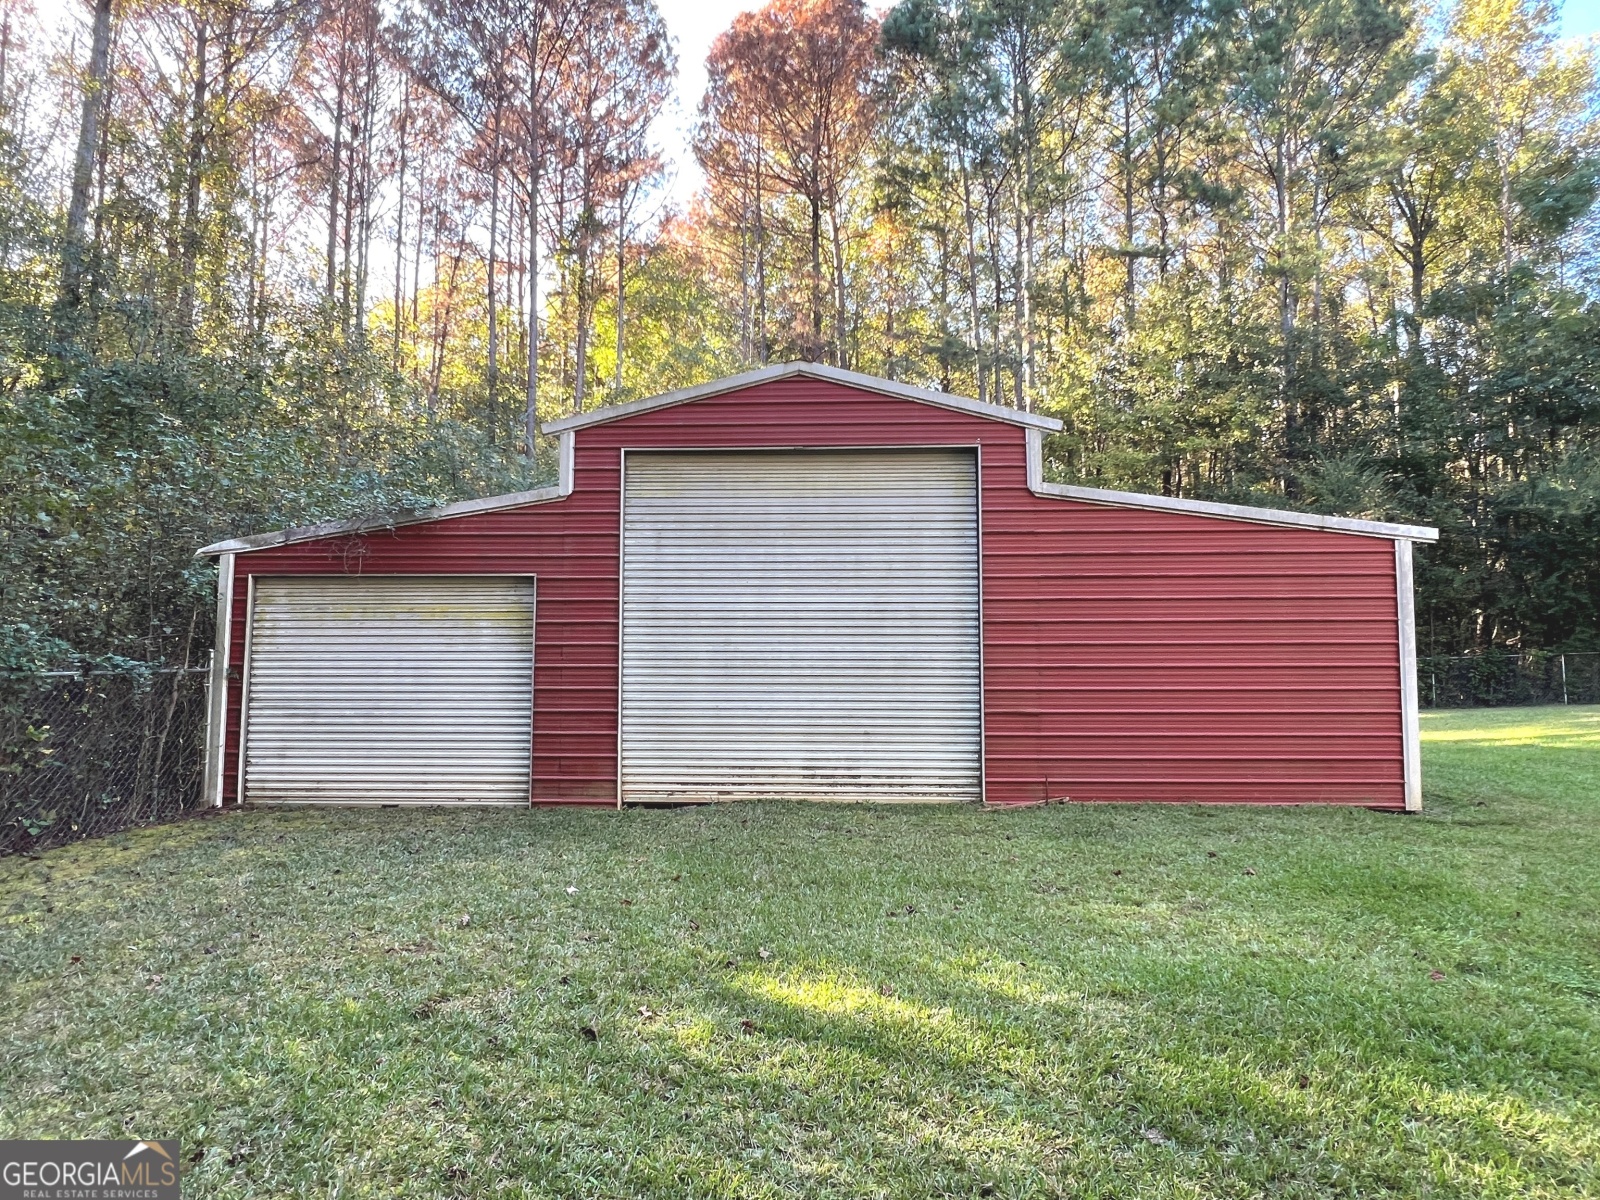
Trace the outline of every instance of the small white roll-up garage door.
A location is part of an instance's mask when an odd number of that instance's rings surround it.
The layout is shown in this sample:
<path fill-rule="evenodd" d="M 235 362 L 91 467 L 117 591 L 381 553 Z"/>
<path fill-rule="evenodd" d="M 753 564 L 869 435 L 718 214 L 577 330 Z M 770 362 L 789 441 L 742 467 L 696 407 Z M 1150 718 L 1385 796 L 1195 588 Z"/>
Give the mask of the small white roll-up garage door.
<path fill-rule="evenodd" d="M 663 802 L 768 797 L 827 800 L 964 800 L 980 798 L 980 644 L 976 460 L 972 450 L 627 453 L 624 490 L 621 777 L 625 802 Z"/>
<path fill-rule="evenodd" d="M 497 577 L 335 578 L 262 578 L 255 580 L 247 650 L 244 799 L 253 803 L 430 803 L 527 804 L 529 795 L 535 583 L 530 579 Z"/>

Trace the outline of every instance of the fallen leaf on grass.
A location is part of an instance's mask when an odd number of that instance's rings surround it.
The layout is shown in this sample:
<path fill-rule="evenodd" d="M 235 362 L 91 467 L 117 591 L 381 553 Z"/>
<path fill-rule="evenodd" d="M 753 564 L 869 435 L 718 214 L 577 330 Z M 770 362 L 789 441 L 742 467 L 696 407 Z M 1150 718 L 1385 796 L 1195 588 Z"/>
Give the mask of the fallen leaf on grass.
<path fill-rule="evenodd" d="M 757 1030 L 757 1025 L 752 1019 L 743 1019 L 740 1023 L 741 1033 L 748 1034 L 754 1034 Z"/>
<path fill-rule="evenodd" d="M 463 913 L 458 920 L 458 925 L 463 928 L 468 927 L 472 921 L 471 913 Z"/>
<path fill-rule="evenodd" d="M 772 957 L 772 953 L 767 947 L 761 947 L 758 951 L 758 957 L 764 961 L 768 960 Z"/>
<path fill-rule="evenodd" d="M 1254 876 L 1258 873 L 1252 868 L 1246 868 L 1243 873 L 1246 876 Z"/>
<path fill-rule="evenodd" d="M 1432 981 L 1441 981 L 1447 977 L 1443 972 L 1436 970 L 1430 970 L 1428 978 Z"/>
<path fill-rule="evenodd" d="M 693 920 L 689 920 L 687 926 L 690 931 L 699 931 L 700 927 L 699 923 Z"/>

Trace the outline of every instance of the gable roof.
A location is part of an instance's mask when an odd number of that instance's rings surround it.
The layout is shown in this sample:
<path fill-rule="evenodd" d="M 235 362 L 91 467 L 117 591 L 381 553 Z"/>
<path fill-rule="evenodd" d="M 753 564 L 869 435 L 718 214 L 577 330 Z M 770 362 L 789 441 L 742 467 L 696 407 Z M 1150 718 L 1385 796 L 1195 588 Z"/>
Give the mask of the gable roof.
<path fill-rule="evenodd" d="M 797 377 L 815 378 L 891 397 L 905 399 L 1021 426 L 1026 430 L 1028 488 L 1036 495 L 1108 506 L 1176 512 L 1260 524 L 1317 529 L 1404 541 L 1433 542 L 1439 538 L 1435 528 L 1051 483 L 1043 479 L 1042 434 L 1062 429 L 1060 420 L 814 363 L 789 363 L 762 368 L 695 387 L 546 422 L 541 430 L 558 438 L 559 481 L 552 487 L 457 502 L 417 512 L 365 517 L 285 529 L 219 541 L 196 551 L 197 558 L 245 552 L 329 537 L 385 531 L 399 527 L 552 502 L 566 498 L 573 490 L 575 430 L 734 391 L 756 384 Z"/>
<path fill-rule="evenodd" d="M 1063 429 L 1061 420 L 1027 413 L 1006 406 L 984 402 L 817 363 L 793 362 L 773 365 L 676 391 L 574 415 L 543 423 L 540 429 L 547 434 L 563 433 L 703 399 L 761 384 L 798 377 L 814 378 L 894 398 L 905 399 L 989 419 L 1052 432 Z"/>

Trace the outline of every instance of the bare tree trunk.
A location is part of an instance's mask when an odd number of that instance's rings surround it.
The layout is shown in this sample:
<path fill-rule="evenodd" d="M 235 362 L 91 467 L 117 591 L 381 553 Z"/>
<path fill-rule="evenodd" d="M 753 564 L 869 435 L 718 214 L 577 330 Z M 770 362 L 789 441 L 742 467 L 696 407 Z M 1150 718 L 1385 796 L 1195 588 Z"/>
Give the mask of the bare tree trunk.
<path fill-rule="evenodd" d="M 1285 442 L 1285 458 L 1292 463 L 1297 453 L 1298 435 L 1293 387 L 1294 296 L 1287 259 L 1289 248 L 1288 244 L 1290 193 L 1288 182 L 1288 154 L 1281 134 L 1276 142 L 1274 192 L 1276 227 L 1279 245 L 1279 277 L 1280 377 L 1279 386 Z M 1294 479 L 1285 478 L 1286 489 L 1293 493 Z"/>
<path fill-rule="evenodd" d="M 624 349 L 626 225 L 626 206 L 619 201 L 616 265 L 615 359 L 614 374 L 614 390 L 620 395 L 623 383 Z"/>
<path fill-rule="evenodd" d="M 185 167 L 185 203 L 182 242 L 181 283 L 178 321 L 180 330 L 186 338 L 193 332 L 195 318 L 196 278 L 201 237 L 199 212 L 204 164 L 207 93 L 209 21 L 202 15 L 196 28 L 194 72 L 190 134 Z"/>
<path fill-rule="evenodd" d="M 541 161 L 540 114 L 538 106 L 538 69 L 540 36 L 536 20 L 529 53 L 528 128 L 529 179 L 527 200 L 529 299 L 527 334 L 527 370 L 524 427 L 524 453 L 530 461 L 534 458 L 537 427 L 537 388 L 540 349 L 539 338 L 539 191 L 541 179 Z"/>
<path fill-rule="evenodd" d="M 575 298 L 574 310 L 576 323 L 574 357 L 574 412 L 581 412 L 585 402 L 588 362 L 588 345 L 590 318 L 590 289 L 589 285 L 590 241 L 588 232 L 580 233 L 576 280 L 574 288 Z"/>
<path fill-rule="evenodd" d="M 408 74 L 403 80 L 400 121 L 398 132 L 398 197 L 396 225 L 394 288 L 392 323 L 392 362 L 394 369 L 398 370 L 400 361 L 401 328 L 403 323 L 404 228 L 406 197 L 406 175 L 408 163 L 408 137 L 411 108 L 410 95 L 410 78 Z"/>
<path fill-rule="evenodd" d="M 851 365 L 847 340 L 848 317 L 839 216 L 836 204 L 830 207 L 830 232 L 833 263 L 833 284 L 831 290 L 834 296 L 835 318 L 835 365 L 845 369 Z"/>
<path fill-rule="evenodd" d="M 498 442 L 499 430 L 498 393 L 498 332 L 497 259 L 500 176 L 500 103 L 497 98 L 493 121 L 493 136 L 491 146 L 490 173 L 491 190 L 487 276 L 488 313 L 487 318 L 487 395 L 491 424 L 491 441 Z"/>
<path fill-rule="evenodd" d="M 344 187 L 341 244 L 341 259 L 339 277 L 341 308 L 341 327 L 348 337 L 352 298 L 352 281 L 351 262 L 354 245 L 354 208 L 356 193 L 356 148 L 353 137 L 345 153 Z"/>
<path fill-rule="evenodd" d="M 410 328 L 413 340 L 412 375 L 414 380 L 418 379 L 421 366 L 420 281 L 427 213 L 426 204 L 426 157 L 418 168 L 416 233 L 412 266 L 412 279 L 410 313 Z"/>
<path fill-rule="evenodd" d="M 821 202 L 817 191 L 818 185 L 813 181 L 809 202 L 810 210 L 810 260 L 811 264 L 810 297 L 811 328 L 814 344 L 808 350 L 808 358 L 812 361 L 818 361 L 824 354 L 822 331 L 823 325 L 821 306 Z"/>
<path fill-rule="evenodd" d="M 255 308 L 257 322 L 255 332 L 258 337 L 264 335 L 267 315 L 266 266 L 270 243 L 270 234 L 273 200 L 270 192 L 263 197 L 260 227 L 261 240 L 258 255 L 259 269 L 257 282 L 259 290 Z"/>
<path fill-rule="evenodd" d="M 344 114 L 346 83 L 346 60 L 344 47 L 341 43 L 338 59 L 333 122 L 332 160 L 329 174 L 328 229 L 326 261 L 325 295 L 330 302 L 334 299 L 337 274 L 341 160 L 343 145 Z"/>
<path fill-rule="evenodd" d="M 978 274 L 978 259 L 976 245 L 976 216 L 973 203 L 970 173 L 963 153 L 961 160 L 962 199 L 966 233 L 966 259 L 970 329 L 974 358 L 978 397 L 980 401 L 987 402 L 987 379 L 983 361 L 983 347 Z"/>
<path fill-rule="evenodd" d="M 1125 339 L 1133 335 L 1136 318 L 1137 288 L 1137 269 L 1134 247 L 1136 234 L 1135 221 L 1135 196 L 1130 89 L 1124 86 L 1122 97 L 1123 120 L 1122 139 L 1122 172 L 1123 228 L 1125 264 L 1124 299 Z"/>
<path fill-rule="evenodd" d="M 79 135 L 74 165 L 62 265 L 62 300 L 73 308 L 82 303 L 82 284 L 87 250 L 84 237 L 96 164 L 95 157 L 100 141 L 100 125 L 106 110 L 109 86 L 109 52 L 111 37 L 113 0 L 96 0 L 88 72 L 84 85 Z M 9 16 L 6 28 L 9 36 Z"/>
<path fill-rule="evenodd" d="M 367 70 L 363 96 L 361 158 L 359 166 L 359 218 L 357 222 L 357 266 L 353 315 L 353 333 L 359 344 L 366 345 L 366 315 L 373 217 L 373 145 L 376 117 L 378 86 L 377 74 L 379 61 L 375 43 L 377 33 L 376 24 L 369 24 L 366 48 Z"/>
<path fill-rule="evenodd" d="M 770 350 L 767 329 L 766 241 L 765 232 L 763 182 L 764 165 L 760 147 L 760 118 L 758 113 L 757 124 L 757 146 L 755 176 L 755 228 L 757 307 L 757 355 L 759 363 L 764 367 L 769 362 Z"/>
<path fill-rule="evenodd" d="M 159 736 L 155 743 L 152 766 L 149 775 L 150 792 L 153 802 L 159 801 L 161 776 L 165 747 L 169 738 L 180 693 L 186 680 L 191 658 L 193 642 L 199 611 L 198 606 L 191 606 L 191 618 L 185 639 L 182 668 L 171 675 L 171 689 L 166 706 Z M 159 812 L 153 803 L 151 814 L 152 818 L 159 816 Z"/>

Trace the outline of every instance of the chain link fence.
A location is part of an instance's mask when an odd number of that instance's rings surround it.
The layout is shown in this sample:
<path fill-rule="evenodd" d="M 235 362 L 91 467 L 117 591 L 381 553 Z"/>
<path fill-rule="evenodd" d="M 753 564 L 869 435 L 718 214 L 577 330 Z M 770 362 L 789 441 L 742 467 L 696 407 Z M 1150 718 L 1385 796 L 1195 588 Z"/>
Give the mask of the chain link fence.
<path fill-rule="evenodd" d="M 29 852 L 76 839 L 97 836 L 132 826 L 170 820 L 200 805 L 207 705 L 206 668 L 170 668 L 126 673 L 77 672 L 0 676 L 0 855 Z"/>
<path fill-rule="evenodd" d="M 1418 659 L 1418 686 L 1422 707 L 1441 708 L 1600 703 L 1600 652 L 1565 653 L 1533 651 L 1521 653 L 1492 652 L 1468 656 L 1425 656 Z"/>
<path fill-rule="evenodd" d="M 64 672 L 0 677 L 0 855 L 25 852 L 139 825 L 173 819 L 200 806 L 207 704 L 206 668 L 169 668 L 126 673 Z M 1427 708 L 1600 703 L 1600 653 L 1526 652 L 1418 658 L 1419 701 Z"/>

